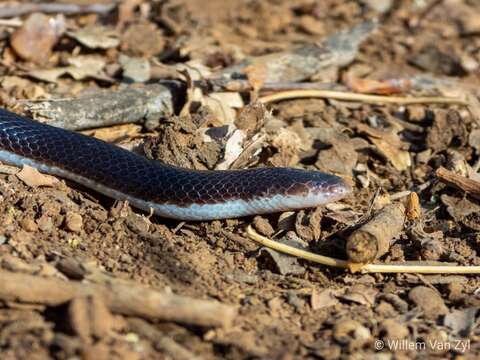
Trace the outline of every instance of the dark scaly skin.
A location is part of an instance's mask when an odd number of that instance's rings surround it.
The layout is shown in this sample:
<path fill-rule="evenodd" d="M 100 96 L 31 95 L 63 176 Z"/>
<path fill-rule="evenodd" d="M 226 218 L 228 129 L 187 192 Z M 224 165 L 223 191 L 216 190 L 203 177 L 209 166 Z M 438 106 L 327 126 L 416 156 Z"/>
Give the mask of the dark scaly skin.
<path fill-rule="evenodd" d="M 213 204 L 238 199 L 249 200 L 260 196 L 287 195 L 300 195 L 310 191 L 334 191 L 340 186 L 345 186 L 342 180 L 335 176 L 319 172 L 288 168 L 264 168 L 224 171 L 198 171 L 175 167 L 151 160 L 91 137 L 36 122 L 28 118 L 0 109 L 0 149 L 49 165 L 54 166 L 85 177 L 105 186 L 139 199 L 164 204 L 172 204 L 184 207 L 194 204 Z"/>

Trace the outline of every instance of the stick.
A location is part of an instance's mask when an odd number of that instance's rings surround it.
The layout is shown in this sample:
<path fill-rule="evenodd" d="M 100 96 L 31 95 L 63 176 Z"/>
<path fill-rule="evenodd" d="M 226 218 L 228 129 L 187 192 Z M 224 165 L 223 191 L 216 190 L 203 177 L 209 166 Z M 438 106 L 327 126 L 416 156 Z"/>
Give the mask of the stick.
<path fill-rule="evenodd" d="M 20 4 L 14 3 L 16 4 L 5 4 L 0 7 L 0 18 L 8 18 L 20 16 L 34 12 L 47 13 L 79 14 L 80 13 L 91 13 L 104 14 L 108 13 L 115 8 L 116 4 L 115 3 L 107 4 L 89 4 L 85 5 L 54 3 L 28 3 Z"/>
<path fill-rule="evenodd" d="M 33 304 L 41 304 L 49 306 L 56 306 L 66 303 L 74 298 L 95 295 L 101 296 L 109 310 L 114 313 L 151 319 L 158 319 L 208 327 L 229 326 L 233 321 L 236 315 L 236 307 L 223 304 L 215 301 L 199 300 L 169 293 L 155 291 L 131 282 L 112 281 L 104 285 L 73 281 L 65 281 L 54 278 L 48 278 L 0 270 L 0 299 L 4 301 L 16 301 Z"/>
<path fill-rule="evenodd" d="M 371 103 L 389 104 L 389 103 L 406 105 L 411 104 L 420 104 L 424 103 L 437 104 L 445 104 L 468 105 L 468 102 L 460 98 L 446 97 L 406 97 L 390 96 L 370 95 L 329 90 L 294 90 L 290 91 L 281 92 L 259 98 L 259 102 L 268 103 L 275 102 L 283 100 L 301 98 L 326 98 L 339 100 L 364 102 Z"/>
<path fill-rule="evenodd" d="M 265 82 L 295 82 L 309 79 L 322 70 L 328 68 L 337 68 L 345 66 L 351 63 L 357 56 L 360 45 L 374 32 L 377 26 L 377 21 L 373 19 L 358 24 L 348 29 L 336 32 L 316 43 L 309 43 L 299 47 L 279 52 L 275 52 L 264 55 L 249 57 L 234 65 L 223 69 L 218 72 L 216 76 L 231 78 L 247 75 L 248 68 L 252 67 L 261 73 L 262 80 Z"/>
<path fill-rule="evenodd" d="M 448 185 L 464 191 L 470 194 L 475 197 L 480 197 L 480 182 L 472 179 L 467 178 L 461 175 L 455 173 L 443 167 L 441 167 L 436 170 L 436 175 L 440 180 Z"/>
<path fill-rule="evenodd" d="M 350 234 L 346 242 L 346 252 L 351 262 L 358 263 L 368 263 L 373 261 L 388 252 L 391 240 L 401 233 L 405 219 L 405 208 L 402 203 L 388 204 L 368 222 Z"/>
<path fill-rule="evenodd" d="M 174 98 L 180 96 L 166 86 L 153 84 L 140 88 L 129 87 L 116 91 L 101 91 L 77 98 L 44 101 L 38 102 L 27 102 L 26 107 L 37 119 L 50 125 L 70 130 L 80 130 L 129 123 L 137 123 L 146 120 L 151 121 L 172 115 L 174 111 Z"/>
<path fill-rule="evenodd" d="M 146 338 L 152 342 L 158 350 L 161 350 L 165 352 L 174 360 L 197 360 L 201 359 L 169 337 L 162 334 L 163 333 L 145 321 L 141 319 L 132 318 L 127 321 L 130 330 Z"/>
<path fill-rule="evenodd" d="M 198 80 L 194 81 L 194 85 L 204 88 L 211 88 L 215 91 L 226 91 L 245 92 L 254 90 L 251 84 L 248 80 L 239 79 L 219 78 L 212 78 L 214 79 Z M 263 91 L 280 91 L 305 89 L 312 90 L 312 89 L 319 90 L 324 90 L 337 88 L 338 89 L 341 85 L 331 82 L 266 82 L 261 85 L 260 90 Z"/>
<path fill-rule="evenodd" d="M 435 274 L 480 274 L 480 266 L 435 265 L 399 264 L 352 264 L 345 260 L 327 257 L 303 250 L 271 240 L 259 234 L 249 225 L 246 230 L 248 237 L 260 244 L 280 252 L 317 263 L 329 266 L 348 269 L 352 272 L 360 271 L 363 273 L 412 273 Z"/>

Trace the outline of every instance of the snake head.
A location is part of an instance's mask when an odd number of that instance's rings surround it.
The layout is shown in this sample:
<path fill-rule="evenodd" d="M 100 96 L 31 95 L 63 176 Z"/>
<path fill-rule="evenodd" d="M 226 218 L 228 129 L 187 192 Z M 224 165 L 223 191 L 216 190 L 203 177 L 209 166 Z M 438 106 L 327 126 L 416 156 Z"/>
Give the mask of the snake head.
<path fill-rule="evenodd" d="M 293 178 L 295 180 L 287 191 L 288 203 L 288 207 L 292 209 L 315 207 L 339 200 L 348 195 L 352 190 L 351 186 L 346 183 L 343 179 L 337 176 L 316 171 L 297 170 Z"/>

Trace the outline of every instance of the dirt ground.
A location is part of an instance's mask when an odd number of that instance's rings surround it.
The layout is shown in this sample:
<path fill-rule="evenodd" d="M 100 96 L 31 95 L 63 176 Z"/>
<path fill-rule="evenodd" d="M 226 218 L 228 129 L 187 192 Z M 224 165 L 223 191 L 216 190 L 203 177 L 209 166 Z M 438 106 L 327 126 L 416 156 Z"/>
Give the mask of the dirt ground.
<path fill-rule="evenodd" d="M 91 134 L 130 149 L 144 147 L 146 155 L 172 164 L 199 169 L 219 169 L 229 150 L 226 125 L 241 131 L 243 144 L 258 144 L 257 149 L 236 162 L 234 167 L 287 166 L 316 169 L 340 175 L 353 186 L 352 194 L 338 203 L 293 213 L 203 222 L 183 222 L 152 216 L 68 181 L 32 184 L 10 166 L 0 166 L 0 269 L 14 273 L 79 282 L 61 264 L 87 265 L 106 272 L 114 278 L 196 299 L 213 300 L 236 307 L 238 313 L 228 326 L 205 326 L 144 317 L 142 331 L 132 325 L 140 318 L 107 308 L 99 321 L 109 320 L 104 331 L 95 331 L 95 310 L 79 311 L 74 299 L 62 305 L 18 298 L 0 299 L 0 359 L 170 359 L 196 358 L 219 359 L 375 358 L 380 359 L 435 358 L 475 359 L 480 356 L 478 320 L 480 282 L 477 275 L 361 274 L 285 257 L 257 245 L 244 231 L 249 224 L 270 238 L 301 242 L 314 252 L 346 259 L 345 242 L 350 233 L 388 203 L 409 205 L 414 190 L 420 200 L 416 215 L 409 215 L 379 263 L 414 261 L 480 266 L 480 189 L 466 191 L 440 181 L 435 171 L 443 167 L 480 185 L 480 109 L 477 95 L 480 72 L 480 2 L 466 0 L 384 1 L 379 0 L 223 1 L 182 0 L 166 1 L 126 0 L 107 13 L 51 14 L 39 38 L 26 27 L 30 13 L 0 18 L 0 101 L 3 108 L 26 113 L 25 100 L 35 104 L 45 99 L 75 98 L 99 90 L 111 90 L 157 82 L 159 78 L 179 79 L 172 67 L 184 64 L 201 78 L 240 63 L 245 57 L 256 57 L 310 44 L 371 19 L 378 20 L 377 29 L 364 40 L 348 64 L 337 63 L 295 82 L 334 84 L 335 88 L 359 93 L 364 85 L 373 93 L 396 96 L 444 96 L 468 98 L 468 106 L 451 104 L 373 104 L 362 100 L 294 99 L 260 105 L 256 100 L 267 75 L 264 67 L 254 65 L 244 71 L 252 89 L 217 96 L 223 107 L 204 94 L 190 95 L 188 107 L 182 97 L 175 114 L 151 124 L 130 124 L 96 130 Z M 95 26 L 102 32 L 80 36 L 78 31 Z M 100 4 L 106 1 L 82 0 L 55 3 Z M 126 64 L 131 58 L 151 69 Z"/>

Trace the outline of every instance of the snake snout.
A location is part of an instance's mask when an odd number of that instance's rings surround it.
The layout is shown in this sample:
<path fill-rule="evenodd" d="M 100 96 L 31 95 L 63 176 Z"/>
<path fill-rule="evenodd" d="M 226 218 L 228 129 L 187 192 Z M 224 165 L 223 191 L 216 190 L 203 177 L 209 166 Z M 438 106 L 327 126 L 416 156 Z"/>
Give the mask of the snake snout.
<path fill-rule="evenodd" d="M 343 198 L 351 192 L 351 187 L 341 178 L 337 176 L 324 173 L 317 171 L 303 171 L 297 170 L 293 177 L 290 179 L 294 180 L 294 185 L 289 188 L 288 195 L 284 199 L 289 209 L 296 209 L 310 207 L 315 207 L 339 200 Z"/>
<path fill-rule="evenodd" d="M 342 178 L 332 175 L 327 174 L 323 174 L 320 180 L 314 181 L 314 185 L 311 189 L 311 196 L 317 198 L 317 200 L 323 204 L 336 201 L 342 199 L 352 191 L 351 186 L 346 183 Z"/>

